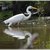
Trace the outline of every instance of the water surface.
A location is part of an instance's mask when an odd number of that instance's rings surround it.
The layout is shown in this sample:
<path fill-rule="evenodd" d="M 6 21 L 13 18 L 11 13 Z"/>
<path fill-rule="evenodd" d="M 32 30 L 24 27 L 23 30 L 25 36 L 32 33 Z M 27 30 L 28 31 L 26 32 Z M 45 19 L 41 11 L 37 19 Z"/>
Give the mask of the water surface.
<path fill-rule="evenodd" d="M 46 24 L 38 25 L 39 24 L 35 25 L 30 25 L 26 24 L 25 27 L 23 24 L 21 27 L 21 25 L 17 27 L 17 26 L 10 27 L 12 28 L 16 31 L 18 30 L 16 29 L 28 32 L 32 34 L 36 33 L 40 34 L 39 35 L 36 39 L 32 41 L 32 44 L 34 49 L 39 48 L 50 48 L 50 24 L 44 25 Z M 27 42 L 27 37 L 23 39 L 19 39 L 11 36 L 5 33 L 4 32 L 5 29 L 8 29 L 8 27 L 4 25 L 0 24 L 0 48 L 17 48 L 15 49 L 20 48 L 22 47 L 20 46 L 24 46 Z M 22 36 L 24 35 L 23 33 Z M 21 33 L 21 32 L 20 31 L 20 33 Z M 29 48 L 29 47 L 28 46 L 28 48 Z"/>

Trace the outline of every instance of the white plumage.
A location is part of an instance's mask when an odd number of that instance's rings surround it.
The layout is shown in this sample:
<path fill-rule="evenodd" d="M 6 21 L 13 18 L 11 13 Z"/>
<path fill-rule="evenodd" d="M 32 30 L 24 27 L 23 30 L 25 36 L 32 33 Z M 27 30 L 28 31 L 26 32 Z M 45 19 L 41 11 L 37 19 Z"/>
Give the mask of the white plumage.
<path fill-rule="evenodd" d="M 2 21 L 6 24 L 8 24 L 8 26 L 11 26 L 12 24 L 19 23 L 22 21 L 29 19 L 31 16 L 31 11 L 30 13 L 29 9 L 37 9 L 37 8 L 30 6 L 28 6 L 26 10 L 27 13 L 25 13 L 29 15 L 27 16 L 26 17 L 23 13 L 15 15 L 4 21 Z M 35 12 L 35 14 L 36 14 L 36 13 Z"/>
<path fill-rule="evenodd" d="M 4 21 L 5 24 L 10 23 L 16 23 L 22 21 L 24 18 L 24 14 L 19 14 L 17 15 L 16 15 Z"/>

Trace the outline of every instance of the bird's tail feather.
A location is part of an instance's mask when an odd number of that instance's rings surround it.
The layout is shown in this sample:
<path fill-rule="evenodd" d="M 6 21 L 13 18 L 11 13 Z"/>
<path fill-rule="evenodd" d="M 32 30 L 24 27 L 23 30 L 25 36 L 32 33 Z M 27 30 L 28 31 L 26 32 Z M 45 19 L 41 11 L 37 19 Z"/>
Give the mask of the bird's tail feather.
<path fill-rule="evenodd" d="M 2 22 L 6 23 L 4 24 L 7 24 L 9 22 L 6 20 Z"/>

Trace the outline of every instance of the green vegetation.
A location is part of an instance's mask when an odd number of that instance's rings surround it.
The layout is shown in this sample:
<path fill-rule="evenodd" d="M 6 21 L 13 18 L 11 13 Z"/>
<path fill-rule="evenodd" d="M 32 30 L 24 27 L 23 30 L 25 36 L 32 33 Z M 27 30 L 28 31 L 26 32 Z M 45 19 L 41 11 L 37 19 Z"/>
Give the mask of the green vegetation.
<path fill-rule="evenodd" d="M 4 20 L 12 16 L 13 16 L 13 15 L 12 11 L 2 11 L 4 12 L 0 12 L 0 20 Z"/>
<path fill-rule="evenodd" d="M 6 10 L 2 10 L 0 7 L 0 21 L 2 21 L 12 16 L 13 16 L 13 14 L 12 10 L 9 10 L 9 9 L 5 11 Z M 3 1 L 5 2 L 0 1 L 0 5 L 2 8 L 2 4 L 4 6 L 8 6 L 10 9 L 12 6 L 12 2 L 8 1 Z"/>

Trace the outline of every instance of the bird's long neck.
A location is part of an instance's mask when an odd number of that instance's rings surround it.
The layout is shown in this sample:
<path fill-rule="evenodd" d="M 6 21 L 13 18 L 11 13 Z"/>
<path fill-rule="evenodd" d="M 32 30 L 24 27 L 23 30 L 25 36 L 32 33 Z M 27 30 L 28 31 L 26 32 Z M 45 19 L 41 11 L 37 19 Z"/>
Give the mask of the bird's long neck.
<path fill-rule="evenodd" d="M 30 13 L 29 8 L 27 8 L 26 11 L 28 15 L 28 16 L 24 18 L 29 19 L 31 16 L 31 11 Z"/>

